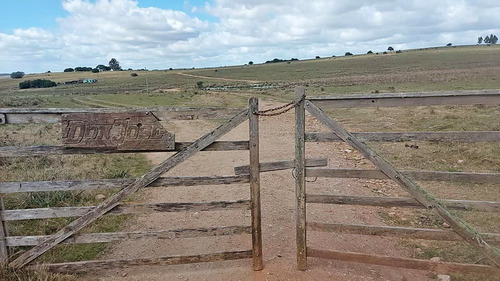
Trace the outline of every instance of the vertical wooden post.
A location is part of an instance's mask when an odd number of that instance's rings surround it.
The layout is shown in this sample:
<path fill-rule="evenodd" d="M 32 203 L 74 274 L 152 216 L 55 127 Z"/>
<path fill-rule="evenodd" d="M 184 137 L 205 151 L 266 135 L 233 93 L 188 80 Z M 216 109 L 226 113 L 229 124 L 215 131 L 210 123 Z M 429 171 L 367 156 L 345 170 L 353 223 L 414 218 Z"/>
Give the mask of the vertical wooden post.
<path fill-rule="evenodd" d="M 262 246 L 261 223 L 261 212 L 260 191 L 259 142 L 259 115 L 255 114 L 258 112 L 258 98 L 251 98 L 249 101 L 249 143 L 250 147 L 249 151 L 250 157 L 250 178 L 251 200 L 252 233 L 253 268 L 255 270 L 262 270 L 263 268 Z"/>
<path fill-rule="evenodd" d="M 307 270 L 307 265 L 306 226 L 306 204 L 305 167 L 305 117 L 304 100 L 295 107 L 295 166 L 296 200 L 296 234 L 297 256 L 297 265 L 299 270 Z M 297 87 L 295 93 L 295 101 L 297 102 L 301 100 L 305 94 L 305 87 Z"/>
<path fill-rule="evenodd" d="M 0 262 L 7 262 L 9 257 L 9 253 L 6 241 L 6 237 L 8 237 L 8 234 L 6 224 L 3 218 L 4 204 L 3 199 L 3 195 L 0 194 Z"/>

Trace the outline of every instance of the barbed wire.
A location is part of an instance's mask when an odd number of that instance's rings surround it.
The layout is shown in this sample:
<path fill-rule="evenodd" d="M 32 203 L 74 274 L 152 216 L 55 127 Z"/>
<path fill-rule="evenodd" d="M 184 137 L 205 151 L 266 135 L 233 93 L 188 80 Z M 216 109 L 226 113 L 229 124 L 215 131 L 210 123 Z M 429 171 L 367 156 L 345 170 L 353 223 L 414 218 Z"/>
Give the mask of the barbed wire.
<path fill-rule="evenodd" d="M 275 116 L 283 114 L 289 111 L 294 108 L 298 105 L 303 101 L 304 101 L 306 96 L 304 94 L 299 101 L 292 101 L 282 106 L 277 107 L 265 110 L 253 112 L 251 113 L 261 116 L 267 116 L 267 117 L 271 116 Z M 279 112 L 274 112 L 274 111 L 278 111 Z M 273 113 L 268 113 L 271 112 Z"/>

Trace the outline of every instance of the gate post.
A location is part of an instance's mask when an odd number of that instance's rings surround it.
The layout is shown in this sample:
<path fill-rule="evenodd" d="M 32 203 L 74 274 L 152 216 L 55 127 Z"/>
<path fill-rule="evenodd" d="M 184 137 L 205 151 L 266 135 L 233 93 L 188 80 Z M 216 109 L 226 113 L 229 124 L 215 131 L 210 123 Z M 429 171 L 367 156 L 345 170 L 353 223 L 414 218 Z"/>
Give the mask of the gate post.
<path fill-rule="evenodd" d="M 250 178 L 251 200 L 252 235 L 253 269 L 257 271 L 263 269 L 262 246 L 261 223 L 261 213 L 260 190 L 260 171 L 259 148 L 259 115 L 257 114 L 258 110 L 258 98 L 249 98 L 249 110 L 248 114 L 249 118 L 249 151 L 250 157 L 249 161 L 250 165 Z"/>
<path fill-rule="evenodd" d="M 297 105 L 295 108 L 295 179 L 296 187 L 296 234 L 297 256 L 297 265 L 299 270 L 307 270 L 306 224 L 306 200 L 305 196 L 306 192 L 305 179 L 305 117 L 304 100 L 302 100 L 305 95 L 305 87 L 297 87 L 295 93 L 295 101 Z"/>
<path fill-rule="evenodd" d="M 6 238 L 8 237 L 8 233 L 6 223 L 4 219 L 3 220 L 4 205 L 3 198 L 3 194 L 0 194 L 0 262 L 7 262 L 9 258 L 9 250 L 7 246 Z"/>

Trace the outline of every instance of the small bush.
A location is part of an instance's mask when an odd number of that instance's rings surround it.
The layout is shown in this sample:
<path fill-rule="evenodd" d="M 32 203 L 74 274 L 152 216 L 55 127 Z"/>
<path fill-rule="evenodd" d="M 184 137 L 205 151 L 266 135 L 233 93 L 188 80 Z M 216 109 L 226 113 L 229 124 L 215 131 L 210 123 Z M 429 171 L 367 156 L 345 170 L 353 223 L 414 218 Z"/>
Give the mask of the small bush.
<path fill-rule="evenodd" d="M 89 67 L 75 67 L 74 71 L 79 71 L 77 72 L 82 71 L 82 72 L 85 71 L 92 71 L 93 68 Z"/>
<path fill-rule="evenodd" d="M 19 71 L 11 73 L 10 77 L 13 79 L 19 79 L 24 77 L 25 73 L 21 71 Z"/>
<path fill-rule="evenodd" d="M 133 77 L 137 77 L 139 75 L 136 73 L 131 73 L 130 75 Z"/>
<path fill-rule="evenodd" d="M 19 83 L 19 87 L 20 89 L 37 88 L 46 88 L 58 86 L 56 85 L 58 84 L 53 81 L 44 79 L 37 79 L 35 80 L 29 80 Z"/>
<path fill-rule="evenodd" d="M 347 52 L 346 51 L 345 56 L 352 56 L 353 54 L 349 52 Z"/>
<path fill-rule="evenodd" d="M 402 51 L 401 50 L 397 50 L 396 53 L 402 53 Z"/>
<path fill-rule="evenodd" d="M 198 81 L 196 84 L 198 89 L 202 89 L 203 87 L 203 81 Z"/>
<path fill-rule="evenodd" d="M 316 56 L 315 58 L 318 59 L 320 59 L 320 56 Z"/>
<path fill-rule="evenodd" d="M 74 72 L 74 69 L 72 68 L 68 68 L 64 69 L 64 72 Z"/>
<path fill-rule="evenodd" d="M 98 73 L 101 71 L 99 69 L 95 68 L 93 70 L 92 68 L 92 73 Z"/>
<path fill-rule="evenodd" d="M 370 50 L 366 53 L 368 54 L 372 54 L 374 53 Z"/>

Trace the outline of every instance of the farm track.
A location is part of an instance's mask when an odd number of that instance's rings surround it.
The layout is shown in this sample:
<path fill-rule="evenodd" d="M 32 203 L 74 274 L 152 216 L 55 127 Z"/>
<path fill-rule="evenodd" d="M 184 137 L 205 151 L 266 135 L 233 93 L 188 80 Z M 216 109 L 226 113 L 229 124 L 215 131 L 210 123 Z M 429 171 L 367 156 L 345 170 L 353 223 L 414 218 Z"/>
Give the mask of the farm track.
<path fill-rule="evenodd" d="M 217 80 L 224 81 L 233 81 L 240 82 L 257 83 L 262 83 L 263 81 L 252 80 L 240 79 L 225 78 L 217 77 L 206 76 L 196 75 L 184 73 L 175 73 L 178 75 L 186 76 L 191 77 L 205 79 Z"/>

